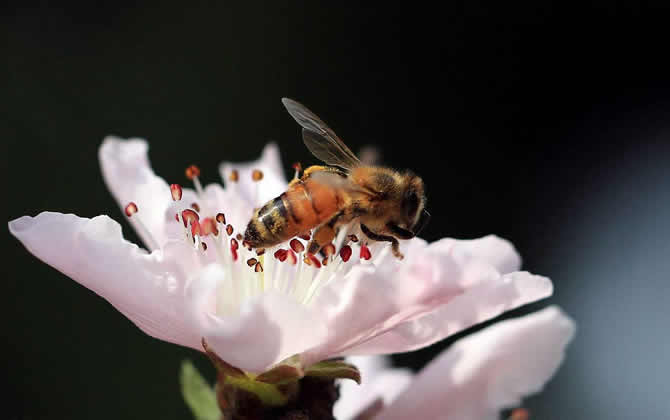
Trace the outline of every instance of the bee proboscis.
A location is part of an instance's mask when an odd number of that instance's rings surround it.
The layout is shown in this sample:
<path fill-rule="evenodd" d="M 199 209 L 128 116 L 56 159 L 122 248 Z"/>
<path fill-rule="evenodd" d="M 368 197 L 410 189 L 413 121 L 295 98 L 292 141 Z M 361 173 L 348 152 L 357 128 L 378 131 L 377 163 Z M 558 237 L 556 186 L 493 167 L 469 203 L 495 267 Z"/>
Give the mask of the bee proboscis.
<path fill-rule="evenodd" d="M 430 216 L 425 209 L 426 201 L 423 180 L 409 171 L 400 172 L 386 167 L 365 165 L 321 119 L 300 103 L 284 97 L 282 102 L 290 114 L 302 127 L 302 138 L 309 151 L 328 166 L 312 166 L 306 169 L 302 176 L 291 181 L 287 190 L 255 211 L 246 228 L 244 239 L 253 248 L 264 248 L 273 246 L 314 229 L 307 251 L 314 254 L 334 239 L 339 228 L 355 221 L 360 224 L 360 230 L 369 240 L 390 242 L 394 256 L 402 259 L 398 239 L 409 239 L 415 237 L 428 221 Z"/>

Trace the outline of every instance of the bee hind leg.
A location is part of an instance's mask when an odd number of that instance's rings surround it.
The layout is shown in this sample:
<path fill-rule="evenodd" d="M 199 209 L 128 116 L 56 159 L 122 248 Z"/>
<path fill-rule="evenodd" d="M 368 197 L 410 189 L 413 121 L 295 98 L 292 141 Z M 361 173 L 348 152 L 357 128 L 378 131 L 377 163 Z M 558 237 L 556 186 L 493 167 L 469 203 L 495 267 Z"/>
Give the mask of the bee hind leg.
<path fill-rule="evenodd" d="M 395 237 L 391 236 L 383 235 L 372 232 L 365 224 L 360 224 L 361 230 L 368 238 L 377 241 L 390 242 L 393 255 L 397 258 L 403 260 L 404 256 L 399 249 L 399 242 Z"/>

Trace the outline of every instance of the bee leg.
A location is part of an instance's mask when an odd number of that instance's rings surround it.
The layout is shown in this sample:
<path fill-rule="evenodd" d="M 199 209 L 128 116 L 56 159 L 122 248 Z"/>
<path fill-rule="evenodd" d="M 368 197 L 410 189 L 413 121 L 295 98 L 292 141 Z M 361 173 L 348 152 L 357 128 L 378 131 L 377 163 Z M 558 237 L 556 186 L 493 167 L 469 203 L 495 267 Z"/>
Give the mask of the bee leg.
<path fill-rule="evenodd" d="M 387 228 L 396 236 L 401 239 L 410 239 L 415 237 L 416 235 L 415 233 L 408 230 L 402 228 L 393 223 L 388 223 Z"/>
<path fill-rule="evenodd" d="M 397 239 L 392 236 L 383 235 L 372 232 L 365 224 L 360 224 L 361 230 L 368 238 L 377 241 L 381 241 L 390 242 L 393 255 L 399 259 L 403 259 L 404 255 L 400 252 L 399 247 L 399 243 Z"/>
<path fill-rule="evenodd" d="M 308 252 L 315 254 L 324 246 L 333 241 L 336 235 L 338 229 L 337 225 L 344 213 L 340 211 L 327 222 L 318 227 L 314 232 L 312 238 L 313 238 L 308 245 Z"/>

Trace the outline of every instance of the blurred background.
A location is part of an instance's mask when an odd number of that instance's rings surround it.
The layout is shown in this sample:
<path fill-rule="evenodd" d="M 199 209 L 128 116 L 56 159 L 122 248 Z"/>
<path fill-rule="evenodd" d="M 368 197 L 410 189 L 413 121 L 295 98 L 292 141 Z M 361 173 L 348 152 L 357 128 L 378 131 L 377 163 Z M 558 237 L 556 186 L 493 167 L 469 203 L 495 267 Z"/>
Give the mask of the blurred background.
<path fill-rule="evenodd" d="M 316 163 L 299 139 L 299 129 L 279 102 L 284 95 L 303 102 L 326 120 L 355 151 L 368 144 L 378 145 L 388 166 L 411 168 L 426 180 L 433 219 L 423 235 L 432 241 L 444 236 L 471 238 L 493 233 L 512 240 L 524 258 L 524 269 L 552 277 L 556 291 L 554 297 L 507 315 L 514 317 L 554 302 L 576 319 L 579 329 L 562 368 L 541 394 L 526 401 L 535 419 L 670 419 L 667 382 L 670 373 L 670 66 L 667 61 L 669 36 L 667 2 L 623 5 L 608 1 L 568 5 L 543 1 L 512 5 L 451 1 L 438 10 L 419 4 L 373 6 L 221 2 L 185 7 L 118 1 L 106 6 L 92 2 L 62 6 L 16 4 L 4 6 L 2 22 L 5 45 L 0 107 L 5 221 L 47 209 L 89 216 L 108 214 L 122 222 L 126 237 L 138 241 L 102 182 L 96 152 L 105 134 L 148 138 L 154 171 L 171 182 L 184 182 L 184 167 L 197 162 L 206 182 L 216 182 L 219 161 L 255 159 L 268 139 L 278 140 L 288 175 L 291 162 Z M 201 354 L 147 337 L 102 299 L 32 257 L 6 230 L 2 243 L 4 370 L 11 394 L 2 412 L 12 419 L 191 419 L 180 395 L 177 374 L 181 359 L 190 358 L 212 379 L 213 370 Z M 449 342 L 395 358 L 396 364 L 420 368 Z"/>

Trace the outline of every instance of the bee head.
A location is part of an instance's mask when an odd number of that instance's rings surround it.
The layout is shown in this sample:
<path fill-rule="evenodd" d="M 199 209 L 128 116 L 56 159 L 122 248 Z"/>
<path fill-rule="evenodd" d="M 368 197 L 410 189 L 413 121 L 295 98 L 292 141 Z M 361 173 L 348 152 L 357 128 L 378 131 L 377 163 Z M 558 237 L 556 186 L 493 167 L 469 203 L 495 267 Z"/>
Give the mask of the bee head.
<path fill-rule="evenodd" d="M 430 217 L 429 213 L 425 210 L 426 200 L 424 185 L 421 178 L 409 172 L 404 174 L 405 181 L 400 202 L 400 216 L 401 220 L 389 223 L 388 227 L 395 236 L 402 239 L 408 239 L 417 235 L 427 224 Z"/>

